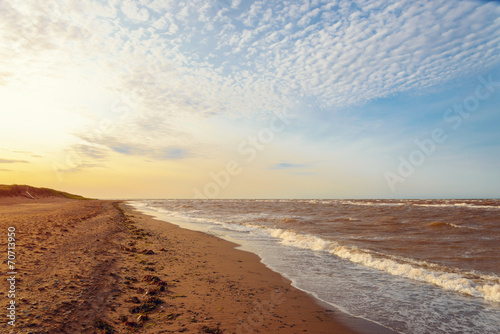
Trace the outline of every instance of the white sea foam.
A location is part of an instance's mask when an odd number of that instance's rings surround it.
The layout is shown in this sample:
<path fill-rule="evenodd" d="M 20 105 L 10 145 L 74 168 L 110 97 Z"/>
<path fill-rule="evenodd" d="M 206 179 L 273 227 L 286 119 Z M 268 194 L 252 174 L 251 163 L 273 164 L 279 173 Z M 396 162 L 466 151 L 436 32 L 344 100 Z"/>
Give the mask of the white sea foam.
<path fill-rule="evenodd" d="M 429 207 L 433 207 L 454 208 L 459 208 L 457 207 L 476 209 L 500 209 L 500 206 L 484 205 L 479 205 L 475 204 L 465 203 L 437 204 L 422 204 L 414 203 L 413 206 Z"/>
<path fill-rule="evenodd" d="M 356 201 L 344 200 L 340 200 L 339 203 L 346 205 L 369 206 L 402 206 L 408 204 L 404 202 L 388 202 L 368 201 Z"/>
<path fill-rule="evenodd" d="M 496 302 L 500 302 L 500 284 L 496 283 L 494 279 L 476 281 L 466 278 L 462 274 L 441 271 L 445 269 L 435 265 L 429 264 L 424 268 L 418 266 L 416 261 L 397 261 L 392 257 L 383 258 L 372 252 L 354 247 L 343 246 L 334 241 L 329 241 L 313 235 L 298 233 L 288 230 L 264 228 L 272 237 L 279 238 L 283 245 L 316 251 L 324 251 L 339 257 L 364 266 L 386 272 L 390 274 L 436 285 L 447 290 L 454 291 Z M 436 267 L 436 270 L 430 270 L 429 267 Z"/>
<path fill-rule="evenodd" d="M 413 201 L 395 202 L 364 201 L 358 200 L 359 201 L 343 200 L 339 200 L 338 202 L 345 205 L 368 206 L 401 206 L 408 205 L 424 207 L 430 207 L 457 208 L 462 207 L 460 208 L 483 209 L 493 209 L 500 210 L 500 206 L 490 205 L 484 205 L 469 203 L 435 203 L 431 204 L 423 203 L 413 203 Z"/>
<path fill-rule="evenodd" d="M 288 246 L 292 246 L 317 251 L 327 250 L 332 243 L 321 238 L 311 235 L 295 233 L 295 232 L 289 230 L 275 229 L 267 229 L 270 233 L 270 235 L 276 238 L 280 238 L 283 244 Z"/>

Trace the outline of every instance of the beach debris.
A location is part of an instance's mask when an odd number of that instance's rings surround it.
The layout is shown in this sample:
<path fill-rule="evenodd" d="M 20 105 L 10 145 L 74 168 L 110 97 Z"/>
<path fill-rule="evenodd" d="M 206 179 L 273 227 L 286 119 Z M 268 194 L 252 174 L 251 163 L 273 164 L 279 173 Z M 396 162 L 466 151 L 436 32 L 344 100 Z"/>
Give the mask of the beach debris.
<path fill-rule="evenodd" d="M 166 252 L 167 250 L 165 248 L 161 248 L 160 251 L 162 251 Z"/>
<path fill-rule="evenodd" d="M 129 309 L 130 313 L 134 314 L 137 313 L 141 312 L 141 307 L 137 306 L 138 307 L 134 307 Z"/>
<path fill-rule="evenodd" d="M 133 303 L 138 304 L 141 302 L 138 297 L 132 297 L 130 298 L 125 300 L 125 302 Z"/>
<path fill-rule="evenodd" d="M 94 326 L 98 329 L 99 329 L 105 334 L 109 334 L 114 333 L 114 331 L 112 327 L 102 319 L 98 319 L 94 322 Z"/>
<path fill-rule="evenodd" d="M 180 294 L 181 295 L 173 295 L 169 297 L 172 299 L 181 298 L 185 298 L 188 296 L 184 295 Z"/>
<path fill-rule="evenodd" d="M 147 314 L 139 314 L 136 320 L 137 323 L 142 323 L 146 321 L 147 320 L 149 320 L 149 318 Z"/>
<path fill-rule="evenodd" d="M 139 312 L 150 312 L 156 309 L 157 305 L 150 303 L 144 303 L 140 308 Z"/>
<path fill-rule="evenodd" d="M 145 275 L 143 279 L 143 281 L 145 281 L 149 283 L 155 283 L 161 281 L 161 279 L 157 276 L 149 275 Z"/>
<path fill-rule="evenodd" d="M 130 248 L 122 245 L 120 247 L 121 250 L 129 252 L 137 252 L 137 249 L 134 247 Z"/>
<path fill-rule="evenodd" d="M 126 321 L 125 324 L 127 327 L 136 328 L 140 327 L 141 326 L 137 323 L 133 321 Z"/>
<path fill-rule="evenodd" d="M 181 315 L 183 314 L 177 313 L 169 313 L 168 315 L 167 313 L 166 320 L 174 320 Z"/>
<path fill-rule="evenodd" d="M 210 326 L 204 325 L 201 329 L 202 332 L 212 334 L 221 334 L 225 331 L 221 329 L 220 328 L 218 323 L 216 327 L 212 326 Z"/>
<path fill-rule="evenodd" d="M 163 303 L 163 300 L 159 299 L 161 298 L 155 297 L 151 297 L 146 300 L 147 305 L 148 304 L 151 304 L 158 305 Z"/>
<path fill-rule="evenodd" d="M 146 313 L 152 311 L 157 308 L 158 305 L 164 303 L 162 302 L 164 301 L 157 297 L 150 297 L 140 306 L 134 307 L 129 310 L 131 314 L 140 313 Z"/>
<path fill-rule="evenodd" d="M 150 275 L 146 275 L 145 277 L 144 275 L 143 281 L 145 281 L 151 284 L 154 284 L 160 287 L 163 286 L 163 287 L 167 287 L 167 283 L 163 281 L 157 276 Z M 163 290 L 162 290 L 160 291 L 165 291 Z"/>
<path fill-rule="evenodd" d="M 145 250 L 142 252 L 146 255 L 151 255 L 155 254 L 153 250 Z"/>

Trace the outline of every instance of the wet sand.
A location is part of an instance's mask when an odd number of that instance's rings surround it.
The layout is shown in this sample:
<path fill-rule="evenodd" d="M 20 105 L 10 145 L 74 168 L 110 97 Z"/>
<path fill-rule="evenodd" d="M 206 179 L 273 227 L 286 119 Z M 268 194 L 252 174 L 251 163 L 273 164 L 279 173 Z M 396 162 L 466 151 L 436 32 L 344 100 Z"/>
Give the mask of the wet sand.
<path fill-rule="evenodd" d="M 8 298 L 9 283 L 3 278 L 0 284 L 0 297 L 5 305 L 15 299 L 15 328 L 8 323 L 6 306 L 0 319 L 0 333 L 178 333 L 360 333 L 346 327 L 339 319 L 356 326 L 357 321 L 321 306 L 310 296 L 291 286 L 289 281 L 264 266 L 256 255 L 235 249 L 237 245 L 203 233 L 186 230 L 139 213 L 118 201 L 47 199 L 32 200 L 26 199 L 0 199 L 0 230 L 4 236 L 0 241 L 1 249 L 7 249 L 7 230 L 9 226 L 16 229 L 16 252 L 15 298 Z M 5 277 L 9 270 L 5 260 L 0 273 Z M 377 328 L 368 332 L 377 333 Z"/>

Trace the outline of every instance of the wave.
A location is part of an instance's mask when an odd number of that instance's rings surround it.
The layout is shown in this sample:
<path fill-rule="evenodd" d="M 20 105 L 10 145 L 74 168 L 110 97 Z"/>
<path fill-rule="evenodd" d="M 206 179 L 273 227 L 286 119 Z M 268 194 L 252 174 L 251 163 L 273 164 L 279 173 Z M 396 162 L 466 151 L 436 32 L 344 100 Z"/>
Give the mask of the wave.
<path fill-rule="evenodd" d="M 302 223 L 302 220 L 295 218 L 289 217 L 285 217 L 280 220 L 279 223 L 286 224 L 293 224 Z"/>
<path fill-rule="evenodd" d="M 361 219 L 349 217 L 340 217 L 336 218 L 332 218 L 326 221 L 329 222 L 360 222 L 361 220 Z"/>
<path fill-rule="evenodd" d="M 423 261 L 394 256 L 350 246 L 343 245 L 335 241 L 325 239 L 315 235 L 297 232 L 291 229 L 283 229 L 266 227 L 249 223 L 241 224 L 236 222 L 220 221 L 215 218 L 193 217 L 193 212 L 187 213 L 173 211 L 139 202 L 130 203 L 141 208 L 147 207 L 161 213 L 165 213 L 182 218 L 186 218 L 197 223 L 218 225 L 230 230 L 246 233 L 262 235 L 278 239 L 282 245 L 287 246 L 324 252 L 363 266 L 385 272 L 389 274 L 422 282 L 430 283 L 445 289 L 496 302 L 500 302 L 500 278 L 496 276 L 479 276 L 475 273 L 463 272 Z M 427 225 L 434 228 L 447 227 L 458 228 L 462 227 L 451 223 L 433 222 Z"/>
<path fill-rule="evenodd" d="M 500 209 L 500 207 L 494 203 L 487 202 L 483 204 L 480 202 L 476 203 L 478 204 L 472 203 L 461 202 L 457 203 L 416 203 L 412 200 L 408 200 L 395 202 L 371 201 L 357 200 L 358 201 L 346 200 L 338 200 L 338 203 L 345 205 L 370 206 L 406 206 L 406 205 L 422 207 L 430 207 L 457 208 L 483 209 Z"/>
<path fill-rule="evenodd" d="M 440 204 L 420 204 L 414 203 L 413 206 L 429 207 L 433 207 L 454 208 L 460 208 L 481 209 L 500 209 L 500 206 L 490 205 L 482 205 L 466 203 L 460 203 Z"/>
<path fill-rule="evenodd" d="M 334 241 L 330 241 L 313 235 L 299 233 L 289 230 L 265 228 L 261 228 L 274 238 L 278 238 L 283 245 L 316 251 L 323 251 L 358 264 L 374 269 L 380 270 L 393 275 L 433 284 L 442 288 L 485 299 L 491 301 L 500 302 L 500 278 L 495 276 L 485 277 L 479 277 L 473 273 L 457 273 L 450 269 L 431 264 L 421 261 L 413 261 L 409 259 L 390 257 L 380 257 L 383 255 L 354 247 L 341 245 Z M 425 264 L 425 268 L 418 265 L 417 262 L 421 262 Z M 474 280 L 466 277 L 466 276 L 479 278 Z M 436 268 L 431 270 L 432 266 Z"/>
<path fill-rule="evenodd" d="M 458 229 L 465 229 L 476 230 L 480 230 L 481 228 L 470 226 L 461 225 L 457 225 L 452 223 L 443 222 L 435 221 L 437 222 L 432 222 L 426 225 L 427 227 L 436 228 L 443 228 L 450 227 Z"/>
<path fill-rule="evenodd" d="M 429 227 L 437 227 L 437 228 L 449 226 L 449 227 L 458 228 L 463 228 L 466 226 L 460 226 L 452 223 L 448 223 L 436 221 L 434 222 L 432 222 L 427 225 Z"/>
<path fill-rule="evenodd" d="M 339 200 L 340 205 L 341 204 L 349 205 L 368 206 L 402 206 L 407 204 L 408 203 L 402 202 L 388 202 L 368 201 L 363 201 Z"/>

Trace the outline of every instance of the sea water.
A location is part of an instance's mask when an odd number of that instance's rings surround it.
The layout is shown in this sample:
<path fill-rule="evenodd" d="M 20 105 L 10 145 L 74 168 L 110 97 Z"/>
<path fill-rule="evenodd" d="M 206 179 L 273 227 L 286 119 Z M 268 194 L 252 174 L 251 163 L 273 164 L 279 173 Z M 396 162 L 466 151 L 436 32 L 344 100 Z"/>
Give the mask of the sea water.
<path fill-rule="evenodd" d="M 310 293 L 319 299 L 348 314 L 374 322 L 400 333 L 416 334 L 433 333 L 467 333 L 500 334 L 500 200 L 142 200 L 129 202 L 137 209 L 185 228 L 206 232 L 237 243 L 244 249 L 260 256 L 264 264 L 291 280 L 294 286 Z"/>

